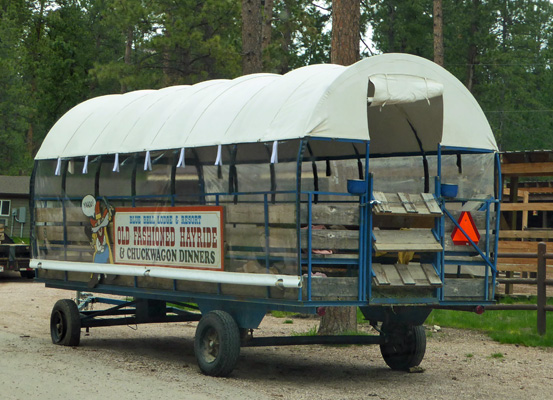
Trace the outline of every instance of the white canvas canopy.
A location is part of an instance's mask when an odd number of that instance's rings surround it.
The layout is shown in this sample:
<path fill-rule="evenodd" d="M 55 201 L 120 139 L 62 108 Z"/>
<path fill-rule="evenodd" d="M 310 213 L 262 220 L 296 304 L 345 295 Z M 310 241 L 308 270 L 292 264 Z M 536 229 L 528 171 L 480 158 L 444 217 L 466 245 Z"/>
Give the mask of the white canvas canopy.
<path fill-rule="evenodd" d="M 102 96 L 81 103 L 65 114 L 48 133 L 35 159 L 51 159 L 196 147 L 225 144 L 265 142 L 310 137 L 370 140 L 371 153 L 387 154 L 392 153 L 419 152 L 420 147 L 413 132 L 420 138 L 425 151 L 435 151 L 438 145 L 496 151 L 496 142 L 482 110 L 467 89 L 446 70 L 427 60 L 407 54 L 387 54 L 368 58 L 348 67 L 329 64 L 303 67 L 281 76 L 273 74 L 253 74 L 230 80 L 212 80 L 189 86 L 178 86 L 157 90 L 142 90 L 119 95 Z"/>

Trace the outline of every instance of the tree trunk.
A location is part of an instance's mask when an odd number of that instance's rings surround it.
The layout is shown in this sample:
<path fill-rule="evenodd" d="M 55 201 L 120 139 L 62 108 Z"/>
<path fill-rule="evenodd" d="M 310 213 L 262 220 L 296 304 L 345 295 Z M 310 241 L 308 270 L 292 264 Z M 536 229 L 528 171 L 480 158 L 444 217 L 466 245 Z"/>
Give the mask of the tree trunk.
<path fill-rule="evenodd" d="M 359 60 L 360 44 L 360 0 L 333 0 L 332 23 L 331 62 L 336 64 L 349 65 L 354 63 Z M 318 332 L 321 335 L 328 335 L 339 334 L 348 331 L 350 332 L 357 331 L 357 307 L 327 307 L 321 320 Z"/>
<path fill-rule="evenodd" d="M 388 11 L 389 25 L 388 32 L 387 30 L 389 52 L 396 52 L 395 39 L 395 7 L 393 4 L 389 5 L 388 6 Z"/>
<path fill-rule="evenodd" d="M 134 31 L 132 27 L 127 28 L 126 37 L 126 41 L 124 59 L 124 63 L 129 66 L 132 62 L 132 47 L 133 41 Z M 122 83 L 121 86 L 121 93 L 126 93 L 128 90 L 126 83 Z"/>
<path fill-rule="evenodd" d="M 333 0 L 332 5 L 332 30 L 331 53 L 331 62 L 336 64 L 347 65 L 353 64 L 359 60 L 360 34 L 360 0 Z"/>
<path fill-rule="evenodd" d="M 242 0 L 242 71 L 243 75 L 262 72 L 262 25 L 261 0 Z"/>
<path fill-rule="evenodd" d="M 347 307 L 326 307 L 325 314 L 322 316 L 318 332 L 319 335 L 334 335 L 346 332 L 353 332 L 357 331 L 357 307 L 349 306 Z"/>
<path fill-rule="evenodd" d="M 289 64 L 289 58 L 290 47 L 292 43 L 292 39 L 291 6 L 294 0 L 284 0 L 283 5 L 283 11 L 280 18 L 284 21 L 283 27 L 284 27 L 281 33 L 282 37 L 281 42 L 282 55 L 280 64 L 278 68 L 278 73 L 283 74 L 287 73 L 290 69 Z"/>
<path fill-rule="evenodd" d="M 262 51 L 266 50 L 271 42 L 272 26 L 273 10 L 274 0 L 265 0 L 263 16 L 262 33 Z"/>
<path fill-rule="evenodd" d="M 442 67 L 444 64 L 444 46 L 443 23 L 443 7 L 442 0 L 434 0 L 433 4 L 434 8 L 433 14 L 434 40 L 434 62 Z"/>
<path fill-rule="evenodd" d="M 477 61 L 477 52 L 476 39 L 475 37 L 478 30 L 477 14 L 480 3 L 480 0 L 473 0 L 473 11 L 471 24 L 470 31 L 470 41 L 468 49 L 467 60 L 467 67 L 466 86 L 471 93 L 474 85 L 474 75 L 475 65 Z"/>

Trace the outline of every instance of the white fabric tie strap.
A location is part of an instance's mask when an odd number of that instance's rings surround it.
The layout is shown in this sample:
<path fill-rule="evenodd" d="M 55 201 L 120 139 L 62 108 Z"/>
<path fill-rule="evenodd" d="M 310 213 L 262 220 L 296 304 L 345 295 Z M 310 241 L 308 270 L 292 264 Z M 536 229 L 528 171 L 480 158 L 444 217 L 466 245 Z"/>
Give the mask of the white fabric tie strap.
<path fill-rule="evenodd" d="M 120 154 L 116 153 L 113 167 L 112 171 L 115 172 L 119 172 L 119 155 Z"/>
<path fill-rule="evenodd" d="M 271 159 L 271 164 L 275 164 L 278 163 L 278 142 L 276 139 L 273 143 Z"/>
<path fill-rule="evenodd" d="M 214 165 L 222 166 L 222 145 L 218 145 L 217 155 L 216 160 Z"/>
<path fill-rule="evenodd" d="M 429 92 L 428 81 L 426 77 L 424 78 L 425 82 L 426 92 L 426 98 L 428 105 L 430 105 L 429 94 Z"/>
<path fill-rule="evenodd" d="M 147 151 L 146 154 L 144 165 L 144 171 L 148 170 L 152 170 L 152 166 L 151 161 L 150 151 Z"/>
<path fill-rule="evenodd" d="M 88 163 L 89 157 L 90 156 L 86 155 L 84 161 L 83 169 L 82 170 L 82 174 L 87 174 L 88 172 Z"/>
<path fill-rule="evenodd" d="M 57 176 L 61 175 L 61 158 L 60 156 L 57 160 L 57 163 L 55 171 L 55 175 Z"/>
<path fill-rule="evenodd" d="M 185 148 L 181 148 L 179 159 L 177 164 L 177 168 L 184 168 L 185 166 Z"/>

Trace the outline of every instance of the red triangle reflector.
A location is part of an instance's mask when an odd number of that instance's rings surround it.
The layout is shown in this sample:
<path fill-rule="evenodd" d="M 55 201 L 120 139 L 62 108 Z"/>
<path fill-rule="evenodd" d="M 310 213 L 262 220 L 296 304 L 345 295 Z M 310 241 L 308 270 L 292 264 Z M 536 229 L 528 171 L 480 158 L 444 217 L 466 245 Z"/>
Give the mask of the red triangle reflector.
<path fill-rule="evenodd" d="M 461 214 L 458 220 L 458 223 L 466 233 L 471 240 L 476 244 L 479 242 L 480 236 L 470 212 L 465 211 L 461 213 Z M 469 245 L 470 243 L 468 239 L 456 225 L 451 235 L 454 245 Z"/>

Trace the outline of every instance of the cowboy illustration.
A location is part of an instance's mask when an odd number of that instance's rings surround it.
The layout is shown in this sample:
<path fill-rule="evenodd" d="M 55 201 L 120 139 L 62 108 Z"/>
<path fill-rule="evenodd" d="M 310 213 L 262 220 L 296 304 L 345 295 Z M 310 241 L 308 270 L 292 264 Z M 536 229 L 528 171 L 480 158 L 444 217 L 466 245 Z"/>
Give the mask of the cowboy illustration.
<path fill-rule="evenodd" d="M 108 236 L 107 227 L 112 219 L 112 208 L 108 205 L 106 200 L 104 199 L 105 208 L 103 206 L 103 212 L 100 202 L 91 195 L 86 195 L 82 201 L 82 211 L 90 220 L 92 236 L 92 240 L 91 244 L 94 249 L 93 262 L 98 263 L 114 263 Z"/>

